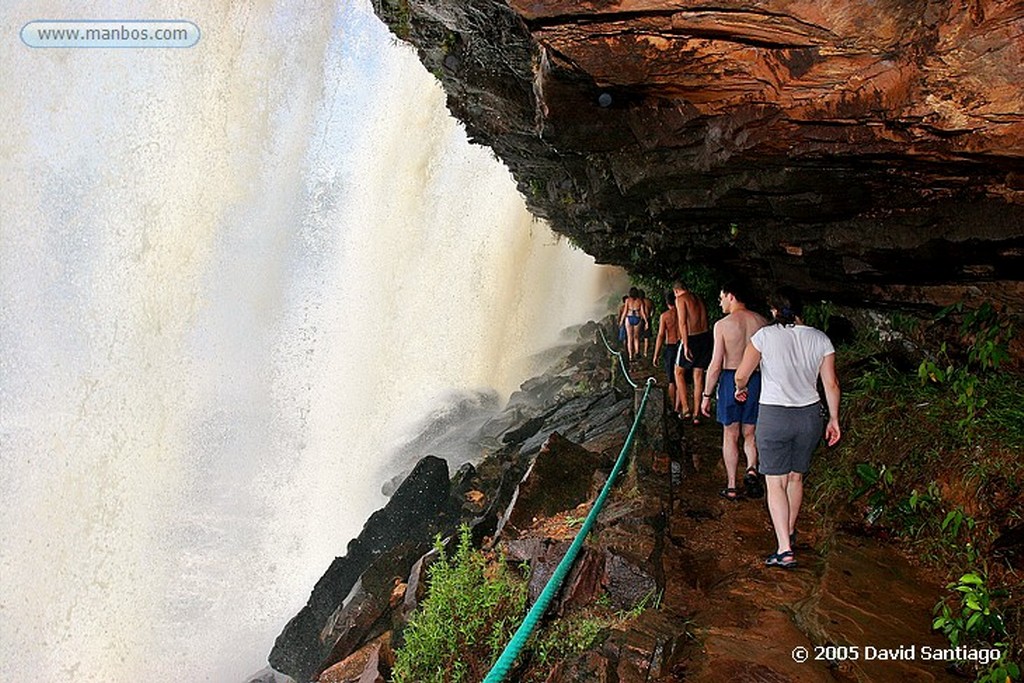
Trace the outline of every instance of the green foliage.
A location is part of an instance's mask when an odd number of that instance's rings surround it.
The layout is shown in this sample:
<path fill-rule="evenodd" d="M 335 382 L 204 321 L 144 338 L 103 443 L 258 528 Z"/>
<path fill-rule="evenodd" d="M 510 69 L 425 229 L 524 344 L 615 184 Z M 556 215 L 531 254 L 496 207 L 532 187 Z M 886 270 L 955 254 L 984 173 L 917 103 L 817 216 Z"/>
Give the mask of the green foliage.
<path fill-rule="evenodd" d="M 441 44 L 442 52 L 446 55 L 450 54 L 455 48 L 460 41 L 461 37 L 456 31 L 445 31 L 445 37 Z"/>
<path fill-rule="evenodd" d="M 957 507 L 947 513 L 941 525 L 941 529 L 950 537 L 954 539 L 958 538 L 962 526 L 968 530 L 973 530 L 976 524 L 975 520 L 971 517 L 965 514 L 961 507 Z"/>
<path fill-rule="evenodd" d="M 1020 376 L 1002 372 L 996 372 L 984 378 L 980 389 L 987 399 L 986 408 L 980 420 L 986 431 L 992 433 L 998 432 L 1005 443 L 1009 446 L 1020 448 L 1024 446 L 1024 405 L 1020 400 Z"/>
<path fill-rule="evenodd" d="M 709 319 L 713 320 L 722 316 L 717 304 L 719 300 L 720 289 L 725 280 L 719 272 L 712 268 L 703 264 L 684 264 L 675 276 L 669 280 L 669 286 L 675 278 L 681 281 L 707 305 Z"/>
<path fill-rule="evenodd" d="M 932 628 L 943 633 L 954 648 L 958 646 L 993 647 L 1002 650 L 1002 656 L 986 670 L 979 673 L 976 679 L 977 683 L 1003 683 L 1020 680 L 1021 669 L 1019 665 L 1008 657 L 1007 629 L 1002 616 L 995 606 L 997 601 L 1008 596 L 1006 590 L 990 590 L 984 573 L 979 572 L 967 572 L 946 587 L 955 593 L 939 601 L 932 610 L 935 615 Z"/>
<path fill-rule="evenodd" d="M 652 589 L 629 610 L 618 612 L 618 617 L 623 620 L 635 619 L 648 609 L 659 609 L 664 592 Z"/>
<path fill-rule="evenodd" d="M 532 643 L 533 665 L 546 669 L 555 663 L 580 654 L 597 644 L 610 626 L 610 621 L 605 618 L 575 614 L 554 622 L 544 630 L 538 638 Z M 550 672 L 545 670 L 538 680 L 544 680 Z"/>
<path fill-rule="evenodd" d="M 900 492 L 893 469 L 885 465 L 878 466 L 872 463 L 857 463 L 853 468 L 859 483 L 853 491 L 851 501 L 865 498 L 867 505 L 866 521 L 870 525 L 883 524 L 897 537 L 910 541 L 921 541 L 925 550 L 944 556 L 952 556 L 972 566 L 980 558 L 974 538 L 977 521 L 958 506 L 946 511 L 943 507 L 938 484 L 932 480 L 924 489 L 913 488 L 908 495 Z"/>
<path fill-rule="evenodd" d="M 997 640 L 1005 640 L 1002 660 L 972 671 L 982 681 L 1019 680 L 1022 607 L 1016 596 L 1021 579 L 1001 564 L 991 565 L 990 542 L 1015 519 L 1024 518 L 1020 502 L 1024 487 L 1024 466 L 1019 454 L 1024 442 L 1024 408 L 1019 400 L 1020 372 L 1008 362 L 1012 326 L 987 305 L 972 311 L 956 305 L 929 322 L 895 315 L 888 319 L 896 335 L 860 335 L 855 343 L 837 348 L 837 360 L 843 383 L 844 440 L 829 453 L 829 467 L 815 471 L 811 493 L 816 511 L 841 520 L 851 512 L 868 521 L 874 533 L 896 540 L 923 563 L 950 573 L 952 595 L 935 606 L 934 624 L 954 645 L 995 647 Z"/>
<path fill-rule="evenodd" d="M 481 680 L 510 638 L 525 612 L 527 594 L 525 581 L 508 568 L 503 559 L 489 570 L 483 554 L 473 549 L 469 528 L 463 525 L 454 555 L 449 557 L 440 538 L 434 543 L 439 557 L 429 568 L 430 593 L 411 620 L 404 633 L 404 645 L 397 653 L 392 679 L 396 683 L 455 683 Z"/>
<path fill-rule="evenodd" d="M 411 9 L 409 4 L 409 0 L 398 0 L 398 4 L 395 22 L 393 27 L 395 32 L 398 37 L 404 40 L 408 40 L 411 34 Z"/>
<path fill-rule="evenodd" d="M 503 558 L 489 566 L 483 553 L 473 549 L 469 529 L 463 525 L 454 555 L 449 555 L 439 538 L 434 545 L 439 556 L 429 568 L 429 594 L 411 620 L 404 633 L 404 645 L 398 650 L 392 676 L 393 683 L 466 683 L 482 680 L 513 635 L 526 611 L 527 583 L 523 577 L 529 572 L 523 567 L 521 576 L 509 568 Z M 600 598 L 586 611 L 549 621 L 534 635 L 521 660 L 521 681 L 546 681 L 552 663 L 578 655 L 598 644 L 608 630 L 660 604 L 660 594 L 653 591 L 628 610 L 614 611 L 607 595 Z"/>
<path fill-rule="evenodd" d="M 952 598 L 959 598 L 959 605 L 949 606 L 950 597 L 938 601 L 933 611 L 936 615 L 931 628 L 944 632 L 952 646 L 976 644 L 998 644 L 1007 634 L 1003 619 L 993 605 L 994 599 L 1005 595 L 1005 591 L 989 591 L 984 575 L 974 572 L 969 572 L 960 577 L 959 581 L 948 584 L 947 588 L 957 593 Z"/>
<path fill-rule="evenodd" d="M 1008 681 L 1017 681 L 1021 680 L 1021 668 L 1017 663 L 1008 660 L 1005 653 L 989 670 L 981 675 L 976 679 L 976 683 L 1008 683 Z"/>
<path fill-rule="evenodd" d="M 835 314 L 836 308 L 834 304 L 829 301 L 822 300 L 817 302 L 809 302 L 804 305 L 803 321 L 808 325 L 826 332 L 828 331 L 830 318 Z"/>
<path fill-rule="evenodd" d="M 662 593 L 653 589 L 630 609 L 613 610 L 611 597 L 604 592 L 588 609 L 548 623 L 532 639 L 528 650 L 531 654 L 529 665 L 523 673 L 523 683 L 539 683 L 548 679 L 551 666 L 557 662 L 573 658 L 593 648 L 603 641 L 608 631 L 638 617 L 646 610 L 660 608 Z"/>
<path fill-rule="evenodd" d="M 682 282 L 705 303 L 710 323 L 721 317 L 721 312 L 717 304 L 723 279 L 713 268 L 700 264 L 685 264 L 676 275 L 662 276 L 631 274 L 631 281 L 634 286 L 644 290 L 655 303 L 654 321 L 666 309 L 661 297 L 666 291 L 671 290 L 673 282 L 678 279 Z"/>
<path fill-rule="evenodd" d="M 958 340 L 965 350 L 959 354 L 955 353 L 945 341 L 941 343 L 937 352 L 923 359 L 918 369 L 918 376 L 922 384 L 931 383 L 948 386 L 954 395 L 956 405 L 962 408 L 962 416 L 956 424 L 968 441 L 972 440 L 978 428 L 978 418 L 989 402 L 983 390 L 983 375 L 999 368 L 1009 357 L 1008 343 L 1013 334 L 1013 326 L 1009 320 L 1000 317 L 992 306 L 987 302 L 977 309 L 963 313 L 963 304 L 957 304 L 942 310 L 937 317 L 940 321 L 953 313 L 962 314 Z"/>
<path fill-rule="evenodd" d="M 582 516 L 578 517 L 574 516 L 566 516 L 564 521 L 567 527 L 581 526 L 586 519 L 586 516 Z"/>

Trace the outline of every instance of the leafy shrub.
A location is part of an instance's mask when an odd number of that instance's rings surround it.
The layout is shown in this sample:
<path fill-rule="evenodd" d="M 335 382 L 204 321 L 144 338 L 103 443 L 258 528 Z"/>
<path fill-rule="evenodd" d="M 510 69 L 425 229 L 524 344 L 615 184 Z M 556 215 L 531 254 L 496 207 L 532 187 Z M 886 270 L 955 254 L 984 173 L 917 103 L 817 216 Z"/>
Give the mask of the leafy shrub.
<path fill-rule="evenodd" d="M 429 594 L 411 620 L 404 633 L 404 645 L 397 653 L 391 680 L 397 683 L 456 683 L 482 680 L 513 633 L 525 611 L 527 593 L 525 580 L 508 567 L 503 558 L 489 570 L 484 555 L 473 548 L 469 528 L 463 525 L 454 555 L 449 557 L 440 538 L 434 543 L 439 557 L 429 568 Z"/>
<path fill-rule="evenodd" d="M 1001 596 L 1003 591 L 990 591 L 983 576 L 975 572 L 965 573 L 957 582 L 950 583 L 947 587 L 959 594 L 960 606 L 950 607 L 948 598 L 937 603 L 934 610 L 937 615 L 933 622 L 933 629 L 942 631 L 952 646 L 980 643 L 993 644 L 1007 636 L 1006 629 L 1001 615 L 994 608 L 993 599 Z"/>

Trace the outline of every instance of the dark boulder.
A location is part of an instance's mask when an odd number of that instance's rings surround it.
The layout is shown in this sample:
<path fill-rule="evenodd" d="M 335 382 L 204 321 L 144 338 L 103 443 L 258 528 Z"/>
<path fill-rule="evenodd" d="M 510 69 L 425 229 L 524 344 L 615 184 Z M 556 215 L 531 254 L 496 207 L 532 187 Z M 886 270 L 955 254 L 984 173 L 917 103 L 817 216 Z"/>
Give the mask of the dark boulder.
<path fill-rule="evenodd" d="M 307 604 L 287 625 L 276 641 L 269 657 L 270 666 L 300 681 L 310 681 L 329 664 L 343 657 L 335 649 L 338 639 L 347 632 L 335 632 L 331 627 L 344 612 L 345 602 L 361 577 L 383 555 L 402 544 L 429 546 L 435 534 L 454 528 L 457 512 L 452 509 L 448 465 L 443 459 L 428 455 L 420 461 L 384 507 L 369 518 L 359 536 L 349 543 L 346 555 L 335 559 L 314 588 Z M 389 574 L 407 575 L 409 569 L 424 550 L 402 554 L 407 563 L 402 570 L 395 564 L 389 565 Z"/>
<path fill-rule="evenodd" d="M 537 517 L 547 517 L 562 511 L 571 510 L 588 499 L 593 487 L 594 474 L 599 468 L 609 465 L 601 455 L 590 452 L 556 433 L 551 434 L 520 484 L 513 503 L 506 517 L 505 533 L 517 534 L 529 528 Z"/>

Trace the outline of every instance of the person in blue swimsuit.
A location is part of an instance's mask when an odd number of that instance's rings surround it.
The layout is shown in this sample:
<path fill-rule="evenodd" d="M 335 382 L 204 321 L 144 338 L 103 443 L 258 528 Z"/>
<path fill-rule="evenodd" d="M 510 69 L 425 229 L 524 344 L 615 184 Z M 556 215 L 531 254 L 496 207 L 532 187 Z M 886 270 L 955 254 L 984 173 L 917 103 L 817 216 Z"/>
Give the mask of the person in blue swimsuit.
<path fill-rule="evenodd" d="M 639 337 L 641 324 L 647 320 L 643 302 L 636 287 L 630 289 L 620 317 L 620 325 L 624 323 L 626 327 L 627 339 L 627 354 L 630 361 L 640 355 Z"/>

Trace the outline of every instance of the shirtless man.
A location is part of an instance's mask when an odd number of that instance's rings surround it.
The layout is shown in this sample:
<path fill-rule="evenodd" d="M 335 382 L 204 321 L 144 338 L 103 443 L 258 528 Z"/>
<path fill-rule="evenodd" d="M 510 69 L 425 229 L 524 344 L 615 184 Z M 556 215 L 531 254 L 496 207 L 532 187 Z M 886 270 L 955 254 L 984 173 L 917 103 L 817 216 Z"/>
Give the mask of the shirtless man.
<path fill-rule="evenodd" d="M 741 403 L 736 401 L 734 395 L 735 384 L 734 377 L 751 336 L 768 322 L 764 317 L 747 309 L 745 302 L 748 298 L 745 290 L 738 283 L 728 283 L 721 288 L 720 305 L 726 316 L 717 322 L 713 329 L 714 349 L 707 376 L 707 391 L 702 394 L 701 411 L 705 417 L 711 417 L 710 400 L 718 383 L 717 421 L 723 425 L 722 451 L 727 477 L 727 486 L 719 494 L 730 501 L 738 498 L 737 473 L 739 458 L 739 440 L 742 429 L 743 445 L 747 466 L 744 482 L 748 497 L 761 497 L 762 491 L 757 474 L 757 450 L 755 442 L 755 424 L 757 420 L 760 388 L 760 373 L 755 371 L 748 384 L 749 399 Z"/>
<path fill-rule="evenodd" d="M 694 388 L 693 395 L 693 425 L 700 424 L 699 413 L 700 396 L 703 392 L 703 375 L 710 363 L 713 347 L 713 339 L 709 329 L 706 306 L 698 297 L 688 290 L 681 281 L 675 281 L 673 285 L 679 327 L 680 341 L 676 371 L 676 389 L 680 399 L 680 414 L 683 418 L 690 416 L 689 402 L 686 394 L 685 369 L 692 368 Z"/>
<path fill-rule="evenodd" d="M 656 361 L 664 345 L 662 360 L 668 383 L 668 393 L 673 412 L 678 410 L 678 398 L 675 383 L 675 368 L 679 339 L 678 321 L 676 312 L 674 295 L 670 292 L 666 292 L 664 298 L 667 309 L 660 317 L 652 362 Z"/>

